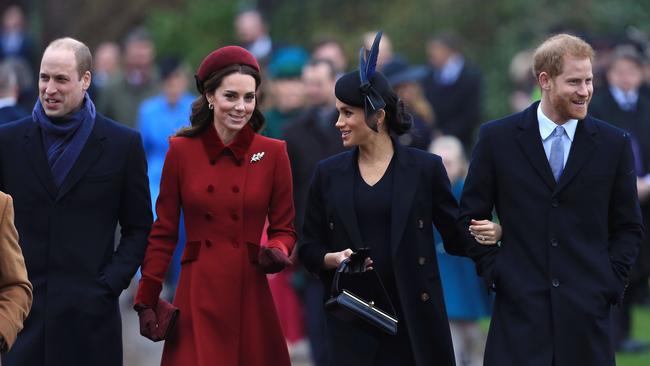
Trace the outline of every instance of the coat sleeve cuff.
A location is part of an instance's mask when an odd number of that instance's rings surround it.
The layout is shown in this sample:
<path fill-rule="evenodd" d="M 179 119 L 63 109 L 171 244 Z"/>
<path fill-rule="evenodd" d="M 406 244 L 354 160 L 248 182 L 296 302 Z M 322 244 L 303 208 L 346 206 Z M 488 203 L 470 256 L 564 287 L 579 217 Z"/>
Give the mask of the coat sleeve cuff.
<path fill-rule="evenodd" d="M 16 338 L 18 330 L 12 324 L 7 318 L 0 314 L 0 337 L 4 339 L 5 343 L 4 347 L 7 349 L 0 351 L 5 352 L 13 345 Z"/>
<path fill-rule="evenodd" d="M 162 287 L 161 283 L 143 278 L 140 281 L 138 291 L 133 304 L 143 304 L 150 307 L 153 307 L 157 304 Z"/>
<path fill-rule="evenodd" d="M 281 250 L 288 257 L 290 254 L 289 250 L 285 244 L 280 240 L 276 239 L 273 239 L 266 242 L 265 246 L 269 248 L 275 248 Z"/>

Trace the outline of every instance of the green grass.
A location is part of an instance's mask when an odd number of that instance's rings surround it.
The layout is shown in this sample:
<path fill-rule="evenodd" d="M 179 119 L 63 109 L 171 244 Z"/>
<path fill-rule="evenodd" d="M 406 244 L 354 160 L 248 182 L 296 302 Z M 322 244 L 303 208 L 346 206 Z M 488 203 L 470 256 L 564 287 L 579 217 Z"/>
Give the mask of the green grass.
<path fill-rule="evenodd" d="M 650 309 L 646 307 L 639 307 L 634 310 L 633 315 L 633 335 L 634 339 L 650 342 Z M 646 353 L 634 354 L 618 354 L 616 358 L 617 362 L 617 366 L 650 366 L 650 352 L 644 352 Z"/>

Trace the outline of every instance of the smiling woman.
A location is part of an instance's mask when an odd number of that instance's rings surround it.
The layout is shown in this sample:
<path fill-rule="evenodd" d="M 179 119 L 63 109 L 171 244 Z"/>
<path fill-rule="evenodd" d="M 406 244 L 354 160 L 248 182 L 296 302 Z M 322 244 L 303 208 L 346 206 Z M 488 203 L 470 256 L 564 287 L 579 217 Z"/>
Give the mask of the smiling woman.
<path fill-rule="evenodd" d="M 362 263 L 361 270 L 348 278 L 349 289 L 362 298 L 376 301 L 378 309 L 393 309 L 398 322 L 396 335 L 387 335 L 368 326 L 337 317 L 340 313 L 329 313 L 326 318 L 331 365 L 385 366 L 394 365 L 454 365 L 454 357 L 447 318 L 445 313 L 434 245 L 433 223 L 443 235 L 446 252 L 460 256 L 472 238 L 456 223 L 458 206 L 451 192 L 446 171 L 439 156 L 401 145 L 396 137 L 409 130 L 412 119 L 382 73 L 374 72 L 380 33 L 367 57 L 365 49 L 361 51 L 360 68 L 339 78 L 335 86 L 336 106 L 340 114 L 335 126 L 340 130 L 344 145 L 353 149 L 321 161 L 316 168 L 310 185 L 299 256 L 306 269 L 320 277 L 326 290 L 332 288 L 334 273 L 347 261 Z M 381 278 L 382 286 L 366 273 L 369 266 Z"/>
<path fill-rule="evenodd" d="M 256 134 L 265 122 L 257 107 L 256 91 L 260 83 L 259 66 L 256 59 L 245 49 L 234 46 L 227 46 L 214 51 L 203 60 L 196 74 L 197 88 L 201 94 L 192 105 L 191 126 L 180 131 L 171 139 L 162 174 L 160 192 L 156 205 L 157 219 L 151 231 L 135 307 L 139 314 L 142 334 L 155 341 L 163 339 L 158 326 L 164 322 L 164 315 L 156 313 L 162 282 L 177 241 L 180 210 L 183 210 L 188 241 L 182 261 L 181 273 L 174 303 L 180 310 L 177 329 L 168 335 L 163 354 L 162 365 L 212 365 L 216 362 L 225 366 L 245 365 L 258 366 L 272 365 L 285 366 L 291 364 L 265 274 L 278 272 L 291 263 L 288 257 L 296 240 L 293 222 L 292 178 L 285 143 Z M 269 224 L 267 242 L 260 246 L 260 238 L 267 217 Z"/>

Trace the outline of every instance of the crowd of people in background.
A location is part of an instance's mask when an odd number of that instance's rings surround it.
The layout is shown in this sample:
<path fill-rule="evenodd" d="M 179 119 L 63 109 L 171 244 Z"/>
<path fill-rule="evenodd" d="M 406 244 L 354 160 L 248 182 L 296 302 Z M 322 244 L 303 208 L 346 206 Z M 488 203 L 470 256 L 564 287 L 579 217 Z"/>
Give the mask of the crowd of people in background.
<path fill-rule="evenodd" d="M 274 39 L 261 13 L 253 8 L 238 13 L 233 26 L 237 41 L 259 61 L 264 84 L 257 94 L 267 124 L 259 133 L 286 142 L 291 167 L 296 214 L 295 227 L 300 241 L 310 180 L 318 161 L 345 150 L 340 132 L 334 125 L 338 117 L 334 95 L 334 82 L 356 64 L 357 54 L 348 54 L 340 41 L 334 38 L 323 39 L 311 45 L 290 45 Z M 486 89 L 478 60 L 471 60 L 465 55 L 462 38 L 452 32 L 440 32 L 423 41 L 422 49 L 427 64 L 415 65 L 399 53 L 398 42 L 392 42 L 388 33 L 382 40 L 378 67 L 413 116 L 413 128 L 398 138 L 402 144 L 438 154 L 442 157 L 455 197 L 459 198 L 467 170 L 467 159 L 476 141 L 479 126 L 486 121 L 483 105 Z M 93 49 L 92 83 L 88 92 L 102 115 L 136 129 L 141 133 L 148 166 L 149 186 L 152 203 L 158 198 L 164 159 L 169 147 L 169 137 L 188 125 L 193 103 L 197 95 L 193 88 L 192 67 L 182 59 L 182 55 L 161 55 L 146 28 L 131 30 L 120 44 L 110 39 Z M 646 227 L 650 227 L 650 38 L 646 44 L 636 39 L 611 39 L 598 44 L 594 69 L 594 96 L 589 108 L 590 114 L 626 130 L 631 134 L 637 174 L 637 188 Z M 477 321 L 490 315 L 493 300 L 483 286 L 469 259 L 447 256 L 438 235 L 431 246 L 437 249 L 442 283 L 458 366 L 482 365 L 485 335 Z M 308 343 L 313 366 L 326 366 L 327 356 L 323 302 L 327 289 L 301 266 L 295 253 L 291 256 L 294 266 L 280 273 L 268 275 L 282 329 L 290 351 Z M 39 47 L 26 30 L 24 12 L 19 6 L 5 9 L 0 32 L 0 125 L 30 115 L 35 107 Z M 639 257 L 633 268 L 625 299 L 614 311 L 615 347 L 620 352 L 640 352 L 650 349 L 650 345 L 632 338 L 631 308 L 635 305 L 650 306 L 650 249 L 647 237 L 641 246 Z M 512 90 L 508 103 L 513 113 L 521 111 L 540 97 L 532 70 L 532 50 L 523 50 L 513 57 L 509 68 Z M 162 297 L 173 299 L 186 238 L 181 214 L 177 246 L 166 275 Z M 355 36 L 370 46 L 374 32 Z"/>

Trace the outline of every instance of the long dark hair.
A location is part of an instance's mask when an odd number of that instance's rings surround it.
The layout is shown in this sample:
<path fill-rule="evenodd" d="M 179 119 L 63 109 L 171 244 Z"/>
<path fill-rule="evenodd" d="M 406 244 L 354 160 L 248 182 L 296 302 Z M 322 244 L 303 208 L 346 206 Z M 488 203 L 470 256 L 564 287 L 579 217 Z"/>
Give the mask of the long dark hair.
<path fill-rule="evenodd" d="M 255 80 L 257 90 L 261 82 L 260 74 L 253 68 L 247 65 L 234 64 L 223 68 L 211 75 L 203 84 L 204 94 L 199 96 L 192 104 L 192 109 L 190 117 L 191 126 L 180 129 L 174 136 L 193 137 L 200 135 L 213 121 L 213 111 L 209 107 L 206 95 L 213 93 L 219 87 L 226 76 L 236 73 L 252 76 Z M 248 123 L 249 123 L 255 132 L 259 132 L 264 125 L 265 120 L 263 115 L 260 111 L 258 101 L 256 100 L 255 108 Z"/>

